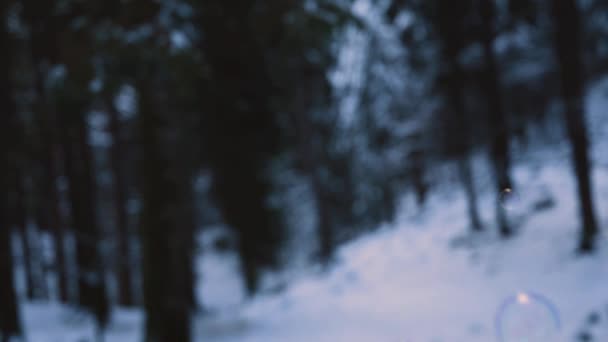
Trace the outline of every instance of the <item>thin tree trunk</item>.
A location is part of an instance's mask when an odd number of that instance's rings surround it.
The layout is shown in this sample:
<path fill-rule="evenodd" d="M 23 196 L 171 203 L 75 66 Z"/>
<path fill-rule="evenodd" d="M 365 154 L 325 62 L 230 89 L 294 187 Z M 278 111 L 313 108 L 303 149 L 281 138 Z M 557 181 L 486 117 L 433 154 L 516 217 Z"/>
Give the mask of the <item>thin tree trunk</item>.
<path fill-rule="evenodd" d="M 60 148 L 57 136 L 57 125 L 55 116 L 47 100 L 43 84 L 44 77 L 39 65 L 40 63 L 34 55 L 33 62 L 36 69 L 36 80 L 37 106 L 39 118 L 40 130 L 43 135 L 43 139 L 45 146 L 43 160 L 45 173 L 43 181 L 45 200 L 44 205 L 48 206 L 49 216 L 49 229 L 53 235 L 55 258 L 54 263 L 59 293 L 59 300 L 65 303 L 69 301 L 69 281 L 66 266 L 65 237 L 65 221 L 60 208 L 60 201 L 61 197 L 57 184 L 60 172 L 60 157 L 59 152 Z"/>
<path fill-rule="evenodd" d="M 450 65 L 450 81 L 448 92 L 449 100 L 458 119 L 459 125 L 458 129 L 460 133 L 459 151 L 462 155 L 458 157 L 457 164 L 458 173 L 464 190 L 467 204 L 467 209 L 470 222 L 470 226 L 473 231 L 479 231 L 483 230 L 477 206 L 478 201 L 475 187 L 472 167 L 468 152 L 470 147 L 469 132 L 466 128 L 466 116 L 460 88 L 462 84 L 461 68 L 455 60 L 455 56 L 450 54 L 448 57 L 448 65 Z"/>
<path fill-rule="evenodd" d="M 465 193 L 471 227 L 472 231 L 479 231 L 483 229 L 477 207 L 477 198 L 474 183 L 473 173 L 469 158 L 471 147 L 469 121 L 464 100 L 463 87 L 465 85 L 463 69 L 459 62 L 459 57 L 465 45 L 465 36 L 462 25 L 462 17 L 467 14 L 466 9 L 462 4 L 449 0 L 438 1 L 436 28 L 440 34 L 442 59 L 445 66 L 445 93 L 449 109 L 454 116 L 456 124 L 454 128 L 455 132 L 454 137 L 449 143 L 453 145 L 449 148 L 458 159 L 457 164 L 458 171 Z"/>
<path fill-rule="evenodd" d="M 54 26 L 49 18 L 48 13 L 55 5 L 53 0 L 42 3 L 31 1 L 23 1 L 23 16 L 29 31 L 29 50 L 33 72 L 34 89 L 36 97 L 34 111 L 37 117 L 38 129 L 42 136 L 42 169 L 44 170 L 41 181 L 44 200 L 41 202 L 48 221 L 45 226 L 52 233 L 54 248 L 54 265 L 59 293 L 59 301 L 68 303 L 69 297 L 69 277 L 67 271 L 65 245 L 65 233 L 66 222 L 60 206 L 61 194 L 57 184 L 61 171 L 60 141 L 58 139 L 58 129 L 53 106 L 48 99 L 45 87 L 45 70 L 43 66 L 53 54 L 52 50 L 57 48 L 54 44 L 48 44 L 47 37 L 53 36 Z"/>
<path fill-rule="evenodd" d="M 412 164 L 412 168 L 411 175 L 417 203 L 420 208 L 425 204 L 428 190 L 428 184 L 424 177 L 425 166 L 424 163 L 424 156 L 423 158 L 424 150 L 416 149 L 412 154 L 411 162 Z"/>
<path fill-rule="evenodd" d="M 314 204 L 317 217 L 317 232 L 319 248 L 318 253 L 319 260 L 324 267 L 328 267 L 335 251 L 335 234 L 330 215 L 330 209 L 328 205 L 328 197 L 321 181 L 320 174 L 323 159 L 319 152 L 314 150 L 315 144 L 311 143 L 310 139 L 318 139 L 313 128 L 313 123 L 309 115 L 302 112 L 295 112 L 291 118 L 297 137 L 297 148 L 303 173 L 308 178 L 314 200 Z M 299 105 L 294 106 L 299 109 L 308 108 L 307 103 L 310 103 L 309 99 L 303 94 L 295 100 Z"/>
<path fill-rule="evenodd" d="M 319 240 L 319 257 L 322 264 L 327 267 L 332 259 L 335 249 L 335 238 L 329 211 L 327 207 L 326 197 L 324 194 L 324 190 L 317 174 L 313 168 L 313 172 L 311 175 L 311 184 L 314 196 L 318 222 L 317 225 Z"/>
<path fill-rule="evenodd" d="M 69 193 L 73 228 L 76 240 L 76 254 L 78 293 L 78 303 L 93 313 L 99 325 L 103 326 L 107 323 L 109 312 L 105 280 L 105 274 L 100 249 L 101 233 L 97 220 L 95 202 L 95 181 L 92 166 L 93 161 L 87 137 L 88 133 L 85 118 L 85 106 L 79 103 L 82 99 L 68 98 L 65 104 L 67 108 L 60 108 L 64 113 L 65 132 L 63 142 L 63 148 L 65 156 L 66 172 L 69 182 Z M 74 89 L 70 88 L 66 91 L 77 93 Z M 75 95 L 70 93 L 70 97 Z"/>
<path fill-rule="evenodd" d="M 510 165 L 508 125 L 502 101 L 497 63 L 493 47 L 495 36 L 495 30 L 493 26 L 495 19 L 495 8 L 494 1 L 484 0 L 479 0 L 481 19 L 482 25 L 481 29 L 483 50 L 484 65 L 483 76 L 483 83 L 488 103 L 488 109 L 493 136 L 491 144 L 491 158 L 493 166 L 496 191 L 496 212 L 500 235 L 506 238 L 512 234 L 512 230 L 509 224 L 504 207 L 500 201 L 500 195 L 506 189 L 512 189 L 512 181 L 509 173 Z"/>
<path fill-rule="evenodd" d="M 483 230 L 483 229 L 477 208 L 477 202 L 478 202 L 470 163 L 467 157 L 461 157 L 457 162 L 458 171 L 463 187 L 465 191 L 467 206 L 467 211 L 469 216 L 471 228 L 474 231 L 479 231 Z"/>
<path fill-rule="evenodd" d="M 15 178 L 16 184 L 16 215 L 17 221 L 16 223 L 19 230 L 19 236 L 21 247 L 22 266 L 26 281 L 25 290 L 26 298 L 33 301 L 37 297 L 35 289 L 37 285 L 34 277 L 32 256 L 31 235 L 29 232 L 25 187 L 23 179 L 17 174 Z"/>
<path fill-rule="evenodd" d="M 183 235 L 181 238 L 184 245 L 181 255 L 183 261 L 179 264 L 182 264 L 184 268 L 184 280 L 183 282 L 185 295 L 189 303 L 192 310 L 197 309 L 198 305 L 195 290 L 196 283 L 194 266 L 196 244 L 195 246 L 197 226 L 195 216 L 193 187 L 190 181 L 190 177 L 186 176 L 182 178 L 183 185 L 184 207 L 184 224 Z"/>
<path fill-rule="evenodd" d="M 20 316 L 15 286 L 14 275 L 14 266 L 13 251 L 11 245 L 11 230 L 7 219 L 6 206 L 6 199 L 2 198 L 0 205 L 0 279 L 3 279 L 0 283 L 0 312 L 0 336 L 2 336 L 8 341 L 11 336 L 17 336 L 21 335 L 21 331 Z"/>
<path fill-rule="evenodd" d="M 121 126 L 119 114 L 115 107 L 111 97 L 106 99 L 110 120 L 110 129 L 113 139 L 113 143 L 110 151 L 111 157 L 111 168 L 113 176 L 113 184 L 114 204 L 116 212 L 116 216 L 118 251 L 117 282 L 118 280 L 118 300 L 121 305 L 128 306 L 135 306 L 133 277 L 131 271 L 133 266 L 131 242 L 131 233 L 129 228 L 128 215 L 126 210 L 127 200 L 127 184 L 125 170 L 124 145 L 121 132 Z"/>
<path fill-rule="evenodd" d="M 48 227 L 48 222 L 40 215 L 34 215 L 34 224 L 31 229 L 27 232 L 31 234 L 30 247 L 32 248 L 31 253 L 31 257 L 36 286 L 35 287 L 36 297 L 41 300 L 48 300 L 50 297 L 50 285 L 48 281 L 48 260 L 45 259 L 44 247 L 42 237 L 46 227 Z M 37 196 L 44 196 L 37 191 L 33 193 Z M 38 208 L 37 212 L 41 214 L 43 212 L 42 208 Z"/>
<path fill-rule="evenodd" d="M 580 13 L 575 0 L 552 0 L 552 6 L 555 28 L 555 49 L 560 68 L 562 96 L 565 109 L 565 118 L 569 139 L 572 146 L 572 161 L 575 171 L 578 189 L 580 212 L 582 223 L 579 248 L 582 253 L 591 252 L 594 248 L 594 244 L 598 229 L 594 209 L 592 194 L 592 182 L 590 174 L 591 169 L 588 151 L 589 146 L 583 102 L 584 83 L 583 78 L 583 67 L 581 57 L 581 32 Z"/>
<path fill-rule="evenodd" d="M 60 206 L 60 197 L 56 182 L 57 178 L 57 173 L 56 169 L 57 157 L 51 148 L 49 159 L 46 166 L 48 170 L 47 188 L 48 194 L 48 203 L 51 213 L 51 231 L 53 235 L 54 250 L 55 256 L 54 264 L 59 294 L 59 300 L 65 304 L 70 300 L 69 295 L 69 280 L 66 265 L 65 231 L 65 223 L 62 216 Z"/>

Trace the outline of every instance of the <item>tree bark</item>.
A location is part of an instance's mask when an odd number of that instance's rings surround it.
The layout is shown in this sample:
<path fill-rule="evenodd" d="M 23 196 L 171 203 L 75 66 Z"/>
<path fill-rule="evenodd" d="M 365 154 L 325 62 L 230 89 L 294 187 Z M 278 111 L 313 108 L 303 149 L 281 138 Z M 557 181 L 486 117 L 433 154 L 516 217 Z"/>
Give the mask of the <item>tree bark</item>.
<path fill-rule="evenodd" d="M 457 120 L 455 128 L 457 139 L 452 142 L 454 151 L 457 156 L 457 167 L 460 179 L 464 188 L 471 227 L 474 232 L 483 230 L 477 206 L 477 199 L 472 168 L 469 159 L 471 145 L 470 138 L 470 131 L 468 127 L 468 121 L 462 88 L 464 84 L 464 74 L 463 69 L 459 62 L 458 58 L 465 44 L 462 18 L 466 13 L 466 9 L 463 4 L 449 0 L 439 1 L 437 28 L 441 36 L 441 51 L 443 62 L 446 68 L 445 73 L 447 102 Z"/>
<path fill-rule="evenodd" d="M 254 36 L 251 15 L 255 7 L 250 1 L 229 5 L 222 1 L 217 0 L 204 2 L 199 23 L 203 33 L 201 48 L 206 57 L 209 73 L 202 86 L 209 92 L 208 107 L 203 110 L 204 145 L 213 177 L 212 189 L 225 222 L 239 234 L 238 247 L 242 270 L 248 292 L 251 296 L 258 288 L 261 272 L 264 268 L 277 266 L 282 233 L 276 211 L 265 203 L 273 187 L 265 173 L 269 162 L 278 149 L 279 130 L 277 126 L 276 115 L 272 108 L 273 91 L 265 54 L 260 45 L 260 37 Z"/>
<path fill-rule="evenodd" d="M 483 230 L 477 206 L 478 201 L 475 187 L 472 167 L 469 158 L 469 148 L 470 142 L 468 137 L 469 133 L 466 127 L 466 116 L 460 88 L 462 84 L 461 70 L 455 58 L 455 54 L 448 54 L 447 58 L 447 62 L 449 66 L 450 79 L 448 85 L 448 101 L 458 119 L 458 129 L 460 133 L 460 140 L 458 150 L 462 155 L 458 157 L 457 164 L 457 171 L 465 193 L 468 214 L 472 231 L 479 231 Z"/>
<path fill-rule="evenodd" d="M 4 191 L 0 192 L 0 304 L 0 336 L 7 340 L 14 336 L 22 335 L 18 302 L 14 279 L 14 262 L 11 240 L 11 222 L 9 212 L 11 205 L 11 192 L 6 190 L 11 188 L 10 180 L 13 176 L 11 170 L 15 164 L 15 145 L 18 140 L 15 136 L 17 134 L 14 123 L 16 119 L 16 106 L 12 97 L 11 66 L 11 59 L 10 54 L 12 50 L 11 38 L 4 21 L 0 21 L 0 51 L 4 51 L 0 55 L 0 108 L 3 112 L 3 123 L 0 127 L 0 186 Z M 1 2 L 0 7 L 0 18 L 6 18 L 7 2 Z"/>
<path fill-rule="evenodd" d="M 60 204 L 61 197 L 57 185 L 58 173 L 57 166 L 59 157 L 57 155 L 57 146 L 53 142 L 51 146 L 47 151 L 48 154 L 45 163 L 45 168 L 47 176 L 45 182 L 45 190 L 48 196 L 45 204 L 49 206 L 50 214 L 50 229 L 53 236 L 53 240 L 55 257 L 54 264 L 59 294 L 59 300 L 64 303 L 68 303 L 70 299 L 69 290 L 69 277 L 66 266 L 65 229 L 66 225 L 61 211 Z"/>
<path fill-rule="evenodd" d="M 15 287 L 14 274 L 14 265 L 13 250 L 11 244 L 11 234 L 12 230 L 7 219 L 6 206 L 6 200 L 4 197 L 0 204 L 0 279 L 3 279 L 0 283 L 0 303 L 3 303 L 0 307 L 0 336 L 8 340 L 13 336 L 20 336 L 21 332 L 20 315 Z"/>
<path fill-rule="evenodd" d="M 512 230 L 509 224 L 505 210 L 500 198 L 502 192 L 513 187 L 509 172 L 510 168 L 509 140 L 507 116 L 503 107 L 497 63 L 493 47 L 494 46 L 495 32 L 494 24 L 495 20 L 495 5 L 493 0 L 478 0 L 481 20 L 481 30 L 483 51 L 484 67 L 482 73 L 483 83 L 483 87 L 486 93 L 487 107 L 492 134 L 491 149 L 491 157 L 494 173 L 496 196 L 496 215 L 500 234 L 504 237 L 508 237 L 512 234 Z"/>
<path fill-rule="evenodd" d="M 76 254 L 78 293 L 78 303 L 93 313 L 100 327 L 106 326 L 109 316 L 109 309 L 106 288 L 104 267 L 99 242 L 103 242 L 100 228 L 97 220 L 95 186 L 92 155 L 88 141 L 88 132 L 86 122 L 86 100 L 82 97 L 87 95 L 78 91 L 75 84 L 69 84 L 62 94 L 63 98 L 58 110 L 63 112 L 64 133 L 62 143 L 65 157 L 66 173 L 69 183 L 69 195 L 73 229 L 76 240 Z"/>
<path fill-rule="evenodd" d="M 185 241 L 183 228 L 178 224 L 183 222 L 178 218 L 180 201 L 179 192 L 171 178 L 171 170 L 164 140 L 166 120 L 159 111 L 152 97 L 154 93 L 150 87 L 142 82 L 138 85 L 140 105 L 139 121 L 142 144 L 142 158 L 139 170 L 142 182 L 143 208 L 140 223 L 140 233 L 142 241 L 143 270 L 144 278 L 144 306 L 146 315 L 145 330 L 145 340 L 149 342 L 187 342 L 191 340 L 191 323 L 190 319 L 191 305 L 190 295 L 184 291 L 184 282 L 190 280 L 183 268 L 191 264 L 184 260 L 185 250 L 191 241 Z"/>
<path fill-rule="evenodd" d="M 483 230 L 483 229 L 477 208 L 477 201 L 478 203 L 470 162 L 466 159 L 469 159 L 465 157 L 457 160 L 457 166 L 459 175 L 465 192 L 465 196 L 467 204 L 467 210 L 470 222 L 471 228 L 474 231 L 479 231 Z"/>
<path fill-rule="evenodd" d="M 28 220 L 26 191 L 24 181 L 22 175 L 15 174 L 13 178 L 16 188 L 15 206 L 16 212 L 15 212 L 17 221 L 15 222 L 19 230 L 19 236 L 21 247 L 22 266 L 26 281 L 25 288 L 26 297 L 30 300 L 36 299 L 37 295 L 35 289 L 38 284 L 35 279 L 33 268 L 31 237 L 30 230 L 28 226 Z"/>
<path fill-rule="evenodd" d="M 69 301 L 69 276 L 67 272 L 65 242 L 67 224 L 60 205 L 61 194 L 57 184 L 58 179 L 61 174 L 61 147 L 58 134 L 57 119 L 52 105 L 49 100 L 47 91 L 44 85 L 46 78 L 44 64 L 49 62 L 57 48 L 57 44 L 49 42 L 58 34 L 56 28 L 48 14 L 55 6 L 54 0 L 50 0 L 43 4 L 33 1 L 23 1 L 23 15 L 28 27 L 30 40 L 29 45 L 31 62 L 33 70 L 34 88 L 36 97 L 34 108 L 37 118 L 38 130 L 41 134 L 42 154 L 41 159 L 43 172 L 41 182 L 42 195 L 44 198 L 41 202 L 47 220 L 48 228 L 53 236 L 53 240 L 55 257 L 54 264 L 59 292 L 59 300 L 64 303 Z"/>
<path fill-rule="evenodd" d="M 576 176 L 578 191 L 580 213 L 582 224 L 579 247 L 580 252 L 585 253 L 593 251 L 598 228 L 594 208 L 592 190 L 591 169 L 588 150 L 589 146 L 587 130 L 585 122 L 585 112 L 583 102 L 584 89 L 583 68 L 581 56 L 581 32 L 580 13 L 575 0 L 552 0 L 552 9 L 555 28 L 555 51 L 558 62 L 561 79 L 561 86 L 565 118 L 568 135 L 572 148 L 572 161 Z"/>
<path fill-rule="evenodd" d="M 114 105 L 113 99 L 110 95 L 106 100 L 110 121 L 110 129 L 113 139 L 113 141 L 110 152 L 111 156 L 111 167 L 113 178 L 113 184 L 114 204 L 116 215 L 116 231 L 118 247 L 118 263 L 117 267 L 118 295 L 118 302 L 122 305 L 127 306 L 131 306 L 135 305 L 134 288 L 133 279 L 131 271 L 133 267 L 131 240 L 131 232 L 129 228 L 128 215 L 126 210 L 127 202 L 127 186 L 124 151 L 125 148 L 121 132 L 121 124 L 119 114 Z"/>

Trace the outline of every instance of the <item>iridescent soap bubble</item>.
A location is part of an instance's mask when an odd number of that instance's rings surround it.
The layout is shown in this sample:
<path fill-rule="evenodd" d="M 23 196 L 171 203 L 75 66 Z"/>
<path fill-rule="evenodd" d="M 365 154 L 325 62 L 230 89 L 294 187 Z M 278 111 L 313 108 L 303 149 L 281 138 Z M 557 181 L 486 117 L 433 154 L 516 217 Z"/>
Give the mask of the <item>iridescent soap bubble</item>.
<path fill-rule="evenodd" d="M 560 329 L 560 321 L 558 312 L 555 306 L 546 298 L 538 294 L 527 292 L 521 292 L 508 298 L 501 306 L 496 317 L 496 321 L 497 337 L 500 342 L 541 342 L 554 341 L 558 336 Z"/>
<path fill-rule="evenodd" d="M 499 202 L 502 207 L 506 210 L 511 211 L 516 209 L 521 206 L 521 198 L 518 192 L 512 188 L 508 187 L 501 190 L 499 194 Z"/>

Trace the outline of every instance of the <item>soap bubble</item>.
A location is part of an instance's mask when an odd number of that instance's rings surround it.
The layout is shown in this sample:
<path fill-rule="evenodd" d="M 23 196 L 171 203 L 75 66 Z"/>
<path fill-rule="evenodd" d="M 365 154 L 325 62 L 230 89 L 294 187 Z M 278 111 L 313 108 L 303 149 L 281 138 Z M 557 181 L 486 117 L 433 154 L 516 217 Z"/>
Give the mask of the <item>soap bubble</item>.
<path fill-rule="evenodd" d="M 560 328 L 560 323 L 558 311 L 549 300 L 540 295 L 528 292 L 521 292 L 507 299 L 500 308 L 496 318 L 496 325 L 498 340 L 501 342 L 543 342 L 555 340 L 557 338 Z"/>
<path fill-rule="evenodd" d="M 511 211 L 516 209 L 521 206 L 521 199 L 519 193 L 512 188 L 508 187 L 502 190 L 499 194 L 499 201 L 501 206 L 506 210 Z"/>

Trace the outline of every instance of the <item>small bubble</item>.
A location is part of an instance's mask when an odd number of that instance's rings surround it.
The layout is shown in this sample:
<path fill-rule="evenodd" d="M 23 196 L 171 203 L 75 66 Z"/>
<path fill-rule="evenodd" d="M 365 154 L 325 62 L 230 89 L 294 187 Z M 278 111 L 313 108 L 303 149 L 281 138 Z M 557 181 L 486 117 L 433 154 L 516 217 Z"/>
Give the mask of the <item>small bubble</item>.
<path fill-rule="evenodd" d="M 554 340 L 558 335 L 560 328 L 559 316 L 557 310 L 549 300 L 540 295 L 527 292 L 521 292 L 508 298 L 501 307 L 496 317 L 496 325 L 498 340 L 502 342 L 542 342 Z"/>
<path fill-rule="evenodd" d="M 521 206 L 521 199 L 519 193 L 512 188 L 507 187 L 502 190 L 499 195 L 499 201 L 501 206 L 506 210 L 511 211 L 516 209 Z"/>

